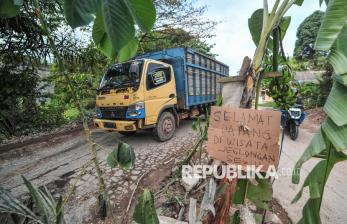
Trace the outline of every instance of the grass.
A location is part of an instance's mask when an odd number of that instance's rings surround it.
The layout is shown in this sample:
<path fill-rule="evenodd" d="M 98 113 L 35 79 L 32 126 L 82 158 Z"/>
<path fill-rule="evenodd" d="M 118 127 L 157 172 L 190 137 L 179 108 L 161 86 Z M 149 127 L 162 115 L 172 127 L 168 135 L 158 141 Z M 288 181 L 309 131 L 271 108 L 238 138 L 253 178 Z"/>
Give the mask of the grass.
<path fill-rule="evenodd" d="M 76 120 L 78 118 L 79 114 L 79 112 L 77 108 L 71 108 L 67 109 L 64 113 L 64 119 L 69 122 L 72 121 Z"/>

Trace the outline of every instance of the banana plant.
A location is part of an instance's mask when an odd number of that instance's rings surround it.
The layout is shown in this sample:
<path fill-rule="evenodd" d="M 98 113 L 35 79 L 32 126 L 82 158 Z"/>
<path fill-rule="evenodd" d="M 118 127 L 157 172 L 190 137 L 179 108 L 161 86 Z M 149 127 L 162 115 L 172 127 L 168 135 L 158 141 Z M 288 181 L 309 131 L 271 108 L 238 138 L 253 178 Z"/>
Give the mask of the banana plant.
<path fill-rule="evenodd" d="M 260 79 L 260 72 L 265 68 L 261 67 L 266 63 L 263 62 L 266 55 L 272 54 L 273 59 L 272 67 L 273 71 L 278 71 L 278 62 L 277 57 L 279 50 L 279 43 L 283 39 L 291 21 L 291 17 L 286 17 L 284 16 L 288 9 L 294 4 L 301 5 L 303 1 L 276 1 L 271 12 L 269 12 L 267 0 L 263 0 L 263 8 L 255 11 L 248 20 L 248 24 L 251 35 L 255 45 L 257 46 L 254 56 L 252 64 L 247 75 L 245 88 L 240 105 L 242 107 L 251 107 L 255 85 L 259 89 Z M 269 209 L 268 204 L 272 198 L 272 184 L 270 179 L 259 179 L 253 180 L 242 179 L 237 180 L 236 189 L 232 200 L 233 204 L 240 208 L 245 205 L 246 198 L 258 207 L 265 210 Z M 230 218 L 230 223 L 240 223 L 242 218 L 241 213 L 242 209 L 238 209 Z"/>
<path fill-rule="evenodd" d="M 38 213 L 33 212 L 33 210 L 28 207 L 18 200 L 5 189 L 0 186 L 0 213 L 11 214 L 11 216 L 7 216 L 7 223 L 13 223 L 17 224 L 29 222 L 29 223 L 50 224 L 65 224 L 64 216 L 63 201 L 61 196 L 57 202 L 45 186 L 43 191 L 34 186 L 34 185 L 23 176 L 22 177 L 32 199 L 36 209 L 37 209 Z"/>
<path fill-rule="evenodd" d="M 142 224 L 159 224 L 159 220 L 155 209 L 154 203 L 154 199 L 153 195 L 150 190 L 146 189 L 145 188 L 142 194 L 138 200 L 133 216 L 133 220 L 137 223 Z"/>
<path fill-rule="evenodd" d="M 282 26 L 289 25 L 288 17 L 284 17 L 287 11 L 295 4 L 301 6 L 304 0 L 276 0 L 271 11 L 269 11 L 268 2 L 267 0 L 263 0 L 263 9 L 255 12 L 252 16 L 249 21 L 249 27 L 251 28 L 252 38 L 257 46 L 254 54 L 252 63 L 248 69 L 246 69 L 246 74 L 239 74 L 242 76 L 246 76 L 245 86 L 243 92 L 242 99 L 241 97 L 240 107 L 245 108 L 250 108 L 252 104 L 253 97 L 257 83 L 258 83 L 260 74 L 263 69 L 263 60 L 267 50 L 271 45 L 268 46 L 269 39 L 272 39 L 271 35 L 274 29 L 282 25 Z"/>
<path fill-rule="evenodd" d="M 326 2 L 328 6 L 319 31 L 315 45 L 316 50 L 323 50 L 330 51 L 329 60 L 334 69 L 334 73 L 333 77 L 334 81 L 333 87 L 324 106 L 324 110 L 327 115 L 327 118 L 321 127 L 318 133 L 316 134 L 303 154 L 297 162 L 295 166 L 292 178 L 293 183 L 298 184 L 300 180 L 300 169 L 305 162 L 312 158 L 319 158 L 320 160 L 307 176 L 300 190 L 293 200 L 293 204 L 301 198 L 304 187 L 309 187 L 310 197 L 303 208 L 302 215 L 303 215 L 299 223 L 308 224 L 322 223 L 319 215 L 323 197 L 325 185 L 332 170 L 337 163 L 347 160 L 347 155 L 345 154 L 347 146 L 347 86 L 347 0 L 331 0 Z"/>
<path fill-rule="evenodd" d="M 113 149 L 108 155 L 106 159 L 107 163 L 111 168 L 115 168 L 118 165 L 123 168 L 127 170 L 131 169 L 134 167 L 135 163 L 135 154 L 133 148 L 129 145 L 125 143 L 120 141 L 118 144 L 117 148 Z"/>

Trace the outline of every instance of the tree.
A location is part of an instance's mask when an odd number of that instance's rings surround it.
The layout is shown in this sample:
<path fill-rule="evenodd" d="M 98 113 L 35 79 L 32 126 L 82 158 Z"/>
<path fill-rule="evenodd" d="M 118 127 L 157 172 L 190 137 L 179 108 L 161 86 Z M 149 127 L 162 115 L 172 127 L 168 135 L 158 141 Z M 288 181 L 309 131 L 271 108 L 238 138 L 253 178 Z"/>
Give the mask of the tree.
<path fill-rule="evenodd" d="M 203 53 L 209 53 L 213 45 L 208 45 L 203 41 L 213 36 L 212 31 L 217 22 L 207 19 L 204 15 L 206 8 L 205 6 L 199 7 L 195 6 L 196 0 L 176 0 L 172 1 L 162 0 L 153 0 L 156 7 L 157 15 L 157 20 L 151 32 L 139 33 L 140 42 L 139 51 L 141 53 L 148 51 L 153 51 L 172 47 L 185 46 L 192 47 Z"/>
<path fill-rule="evenodd" d="M 323 20 L 324 12 L 317 10 L 305 19 L 299 26 L 297 30 L 297 39 L 295 43 L 294 54 L 293 54 L 296 59 L 313 59 L 315 56 L 316 52 L 314 48 L 314 44 L 322 21 Z"/>
<path fill-rule="evenodd" d="M 202 41 L 188 32 L 182 29 L 176 28 L 165 28 L 159 31 L 154 31 L 150 32 L 143 36 L 140 42 L 139 53 L 142 53 L 155 51 L 169 48 L 180 47 L 184 46 L 185 47 L 190 47 L 195 49 L 202 53 L 209 54 L 213 46 L 206 43 Z"/>
<path fill-rule="evenodd" d="M 35 8 L 30 1 L 23 1 L 23 6 L 19 10 L 19 16 L 0 18 L 0 96 L 0 139 L 5 137 L 8 138 L 14 135 L 23 135 L 31 133 L 33 130 L 38 131 L 49 129 L 64 122 L 63 114 L 65 105 L 65 102 L 58 102 L 43 90 L 47 83 L 40 76 L 42 68 L 47 69 L 51 65 L 55 63 L 56 59 L 53 55 L 53 51 L 47 38 L 41 29 L 39 20 L 35 15 Z M 39 2 L 40 7 L 45 15 L 53 39 L 58 51 L 64 59 L 69 72 L 78 72 L 98 74 L 94 68 L 105 60 L 104 58 L 99 58 L 100 54 L 96 54 L 94 45 L 94 52 L 83 43 L 74 31 L 67 26 L 62 9 L 62 1 L 49 0 Z M 78 30 L 77 32 L 84 34 L 83 31 Z M 69 91 L 64 94 L 70 95 Z"/>
<path fill-rule="evenodd" d="M 201 39 L 205 39 L 212 37 L 211 30 L 213 29 L 217 22 L 210 20 L 203 16 L 207 9 L 206 6 L 198 7 L 196 5 L 197 0 L 154 0 L 154 5 L 155 3 L 157 13 L 157 17 L 156 22 L 152 30 L 160 32 L 160 31 L 166 28 L 172 28 L 184 30 L 196 38 Z"/>
<path fill-rule="evenodd" d="M 19 9 L 20 16 L 0 19 L 0 96 L 0 135 L 7 137 L 18 135 L 29 134 L 33 129 L 38 130 L 52 126 L 60 122 L 61 114 L 58 110 L 47 111 L 52 113 L 49 117 L 45 117 L 40 107 L 46 96 L 42 90 L 45 86 L 40 76 L 41 67 L 54 60 L 52 57 L 52 51 L 46 38 L 39 25 L 39 21 L 35 16 L 35 9 L 29 1 L 24 1 L 23 6 Z M 45 14 L 50 28 L 53 32 L 55 42 L 59 50 L 67 60 L 74 60 L 79 45 L 73 37 L 71 29 L 69 33 L 58 32 L 64 24 L 63 12 L 61 10 L 61 1 L 49 1 L 41 1 L 40 6 Z M 9 12 L 12 10 L 5 10 L 4 11 Z"/>

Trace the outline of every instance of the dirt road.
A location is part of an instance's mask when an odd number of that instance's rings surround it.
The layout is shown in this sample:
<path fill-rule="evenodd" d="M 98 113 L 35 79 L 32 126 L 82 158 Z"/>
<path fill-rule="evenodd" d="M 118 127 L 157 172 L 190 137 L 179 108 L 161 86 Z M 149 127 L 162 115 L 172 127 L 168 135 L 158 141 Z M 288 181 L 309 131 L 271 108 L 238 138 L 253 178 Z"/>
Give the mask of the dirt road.
<path fill-rule="evenodd" d="M 28 179 L 38 186 L 47 185 L 49 189 L 53 190 L 53 195 L 57 196 L 67 191 L 68 186 L 78 174 L 81 166 L 91 159 L 91 155 L 81 130 L 77 130 L 66 134 L 59 135 L 45 141 L 41 141 L 9 150 L 0 154 L 0 177 L 1 183 L 5 188 L 10 189 L 13 194 L 17 196 L 22 195 L 26 190 L 20 175 L 24 175 Z M 175 157 L 174 155 L 179 152 L 184 153 L 194 142 L 197 136 L 191 127 L 192 121 L 182 121 L 174 137 L 170 141 L 162 143 L 155 141 L 152 137 L 151 132 L 142 132 L 132 136 L 126 137 L 114 132 L 105 132 L 97 130 L 93 130 L 93 136 L 96 142 L 103 147 L 98 153 L 100 160 L 101 167 L 104 171 L 106 184 L 108 188 L 108 192 L 111 198 L 118 198 L 127 194 L 135 188 L 136 181 L 143 173 L 164 161 Z M 78 185 L 73 202 L 70 203 L 72 210 L 78 210 L 69 216 L 71 222 L 78 223 L 87 217 L 89 212 L 89 207 L 95 203 L 95 199 L 94 195 L 97 190 L 97 181 L 94 168 L 91 165 L 87 170 L 87 174 L 83 175 L 81 181 Z M 117 138 L 131 145 L 134 149 L 136 157 L 135 169 L 130 172 L 125 172 L 118 168 L 112 169 L 107 165 L 105 160 L 107 155 L 113 148 L 117 146 Z"/>
<path fill-rule="evenodd" d="M 146 172 L 170 161 L 185 152 L 196 140 L 197 136 L 191 128 L 192 121 L 183 121 L 172 140 L 164 143 L 159 143 L 153 140 L 150 132 L 143 132 L 130 137 L 124 137 L 116 133 L 93 130 L 93 136 L 97 143 L 103 146 L 99 153 L 100 163 L 104 172 L 108 193 L 113 201 L 114 208 L 119 211 L 125 211 L 131 193 L 135 188 L 138 179 Z M 26 191 L 22 183 L 20 175 L 24 175 L 36 185 L 47 185 L 49 189 L 54 189 L 54 196 L 65 193 L 80 171 L 80 167 L 92 158 L 85 141 L 81 130 L 75 130 L 65 134 L 57 135 L 42 141 L 38 141 L 21 145 L 13 149 L 0 152 L 0 176 L 1 184 L 12 191 L 17 196 L 22 194 Z M 323 223 L 347 223 L 345 212 L 347 208 L 347 189 L 344 184 L 347 180 L 347 163 L 341 163 L 333 171 L 329 178 L 324 196 L 321 214 Z M 91 209 L 96 202 L 97 182 L 94 167 L 90 166 L 78 185 L 74 196 L 67 207 L 67 223 L 79 223 L 90 220 Z M 301 217 L 301 210 L 308 196 L 307 190 L 304 194 L 302 199 L 297 203 L 292 205 L 291 201 L 299 190 L 302 183 L 309 170 L 316 164 L 317 160 L 312 160 L 303 166 L 301 181 L 299 185 L 291 184 L 291 176 L 282 176 L 274 182 L 274 196 L 286 210 L 292 220 L 296 223 Z M 279 167 L 290 172 L 297 160 L 303 152 L 313 136 L 314 132 L 310 125 L 306 125 L 306 129 L 301 129 L 299 137 L 296 141 L 292 141 L 286 135 Z M 117 145 L 117 137 L 133 146 L 136 156 L 135 168 L 129 173 L 117 168 L 112 170 L 105 162 L 106 155 Z M 158 172 L 158 182 L 160 174 Z"/>

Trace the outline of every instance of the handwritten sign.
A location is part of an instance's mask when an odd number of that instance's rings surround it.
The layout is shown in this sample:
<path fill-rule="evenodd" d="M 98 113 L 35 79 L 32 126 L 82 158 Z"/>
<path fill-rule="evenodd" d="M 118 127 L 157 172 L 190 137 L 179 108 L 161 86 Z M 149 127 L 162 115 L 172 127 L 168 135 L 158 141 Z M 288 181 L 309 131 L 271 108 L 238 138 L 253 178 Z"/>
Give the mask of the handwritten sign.
<path fill-rule="evenodd" d="M 279 157 L 279 143 L 278 145 L 280 129 L 280 112 L 268 110 L 259 110 L 245 109 L 226 107 L 212 107 L 210 119 L 210 124 L 208 132 L 208 142 L 207 149 L 209 154 L 214 158 L 225 162 L 229 164 L 246 166 L 247 165 L 254 165 L 256 166 L 263 165 L 261 171 L 266 171 L 269 165 L 273 165 L 277 168 Z"/>

